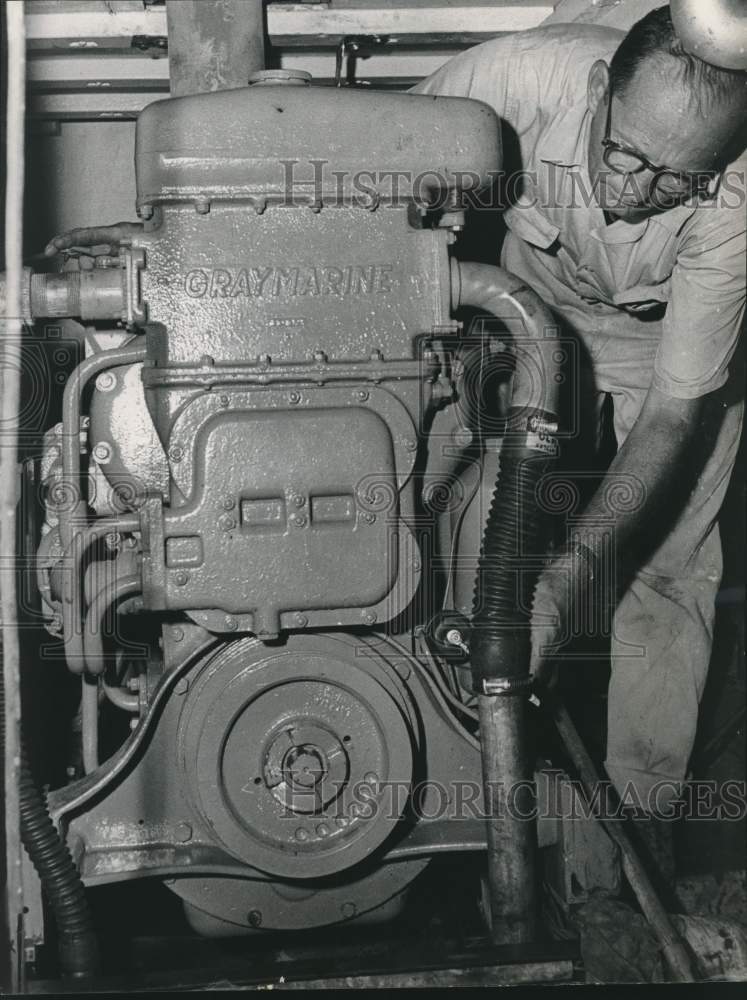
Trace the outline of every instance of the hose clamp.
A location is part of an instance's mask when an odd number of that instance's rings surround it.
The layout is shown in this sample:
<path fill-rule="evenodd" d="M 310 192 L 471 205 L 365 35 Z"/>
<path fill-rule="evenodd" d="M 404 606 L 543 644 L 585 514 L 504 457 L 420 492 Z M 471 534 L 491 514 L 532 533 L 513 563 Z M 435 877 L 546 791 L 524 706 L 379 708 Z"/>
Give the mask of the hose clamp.
<path fill-rule="evenodd" d="M 534 682 L 530 674 L 525 676 L 513 678 L 483 678 L 482 683 L 482 694 L 489 696 L 499 696 L 510 695 L 522 692 Z"/>

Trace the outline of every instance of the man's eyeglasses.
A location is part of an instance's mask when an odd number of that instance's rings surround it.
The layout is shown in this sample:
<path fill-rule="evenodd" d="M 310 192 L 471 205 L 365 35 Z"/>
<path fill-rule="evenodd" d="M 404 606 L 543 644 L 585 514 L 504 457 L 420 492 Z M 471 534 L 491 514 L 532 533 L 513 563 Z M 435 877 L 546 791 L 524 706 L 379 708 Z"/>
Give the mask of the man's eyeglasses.
<path fill-rule="evenodd" d="M 718 176 L 719 172 L 715 170 L 695 173 L 682 173 L 667 167 L 654 165 L 640 153 L 610 139 L 611 125 L 612 89 L 611 83 L 608 88 L 608 104 L 605 134 L 602 140 L 604 164 L 613 172 L 626 175 L 639 173 L 647 169 L 654 175 L 650 184 L 649 197 L 653 202 L 658 198 L 660 202 L 669 205 L 693 196 L 706 194 L 709 187 Z"/>

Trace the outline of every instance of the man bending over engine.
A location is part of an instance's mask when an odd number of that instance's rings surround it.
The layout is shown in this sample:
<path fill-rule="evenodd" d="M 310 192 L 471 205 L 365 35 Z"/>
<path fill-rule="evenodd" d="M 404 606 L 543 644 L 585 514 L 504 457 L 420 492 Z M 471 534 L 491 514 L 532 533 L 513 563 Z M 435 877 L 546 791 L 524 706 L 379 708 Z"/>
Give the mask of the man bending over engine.
<path fill-rule="evenodd" d="M 747 74 L 715 68 L 685 53 L 675 35 L 668 6 L 648 14 L 627 33 L 590 25 L 554 25 L 498 38 L 457 56 L 413 90 L 420 93 L 477 98 L 493 107 L 504 123 L 505 148 L 519 147 L 522 161 L 503 165 L 525 171 L 523 193 L 504 214 L 507 230 L 500 258 L 502 266 L 523 278 L 552 307 L 565 334 L 578 339 L 583 362 L 575 385 L 599 404 L 611 395 L 618 451 L 606 475 L 573 528 L 583 544 L 569 544 L 542 579 L 535 610 L 555 608 L 556 627 L 534 626 L 533 668 L 543 670 L 551 646 L 569 635 L 571 595 L 583 593 L 599 567 L 603 535 L 612 531 L 619 590 L 612 632 L 612 671 L 608 699 L 607 771 L 621 795 L 631 782 L 642 804 L 655 815 L 665 816 L 686 772 L 709 662 L 716 595 L 723 570 L 717 520 L 737 451 L 742 417 L 742 373 L 728 371 L 737 343 L 745 306 L 745 218 L 743 174 L 730 164 L 744 149 Z M 614 483 L 630 493 L 615 504 Z M 653 824 L 660 839 L 672 824 Z"/>

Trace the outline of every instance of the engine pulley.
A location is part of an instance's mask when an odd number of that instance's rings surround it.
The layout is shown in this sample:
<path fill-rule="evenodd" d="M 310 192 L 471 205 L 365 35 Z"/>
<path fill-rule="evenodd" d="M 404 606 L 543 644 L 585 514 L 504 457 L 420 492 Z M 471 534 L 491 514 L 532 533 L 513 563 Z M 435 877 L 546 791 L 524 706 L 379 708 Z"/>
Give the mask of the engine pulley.
<path fill-rule="evenodd" d="M 222 647 L 206 664 L 190 690 L 180 723 L 179 746 L 182 766 L 196 804 L 227 850 L 251 866 L 281 878 L 309 879 L 337 873 L 360 862 L 392 835 L 408 798 L 402 792 L 412 780 L 414 728 L 408 691 L 391 666 L 370 656 L 370 649 L 349 637 L 291 635 L 285 644 L 273 647 L 248 637 Z"/>

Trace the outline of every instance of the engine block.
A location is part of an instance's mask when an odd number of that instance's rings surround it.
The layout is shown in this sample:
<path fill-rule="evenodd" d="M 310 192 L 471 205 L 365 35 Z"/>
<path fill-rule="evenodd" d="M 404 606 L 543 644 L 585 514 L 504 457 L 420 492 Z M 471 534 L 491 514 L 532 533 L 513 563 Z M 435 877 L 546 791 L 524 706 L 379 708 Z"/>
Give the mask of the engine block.
<path fill-rule="evenodd" d="M 315 89 L 291 77 L 285 84 L 256 83 L 248 89 L 154 103 L 139 117 L 136 155 L 139 212 L 149 221 L 131 247 L 142 263 L 141 293 L 148 312 L 142 386 L 163 455 L 151 446 L 138 459 L 128 453 L 129 426 L 112 412 L 112 396 L 91 406 L 93 435 L 111 446 L 105 473 L 111 483 L 135 481 L 137 495 L 169 489 L 147 507 L 147 557 L 143 561 L 145 607 L 155 610 L 184 610 L 213 631 L 249 631 L 266 638 L 288 629 L 368 625 L 390 621 L 408 606 L 417 588 L 422 557 L 409 527 L 414 512 L 413 471 L 425 413 L 449 388 L 439 381 L 432 339 L 453 331 L 448 254 L 451 227 L 424 224 L 425 204 L 448 201 L 467 182 L 484 184 L 498 157 L 498 132 L 490 110 L 478 103 Z"/>
<path fill-rule="evenodd" d="M 282 930 L 392 914 L 407 887 L 437 852 L 486 850 L 476 701 L 454 667 L 466 661 L 458 625 L 469 615 L 489 485 L 495 481 L 497 448 L 479 448 L 471 359 L 485 365 L 485 338 L 469 344 L 452 315 L 460 300 L 450 248 L 464 222 L 462 193 L 487 185 L 500 165 L 499 123 L 488 106 L 468 100 L 313 87 L 297 73 L 261 73 L 249 88 L 155 102 L 139 116 L 136 141 L 137 207 L 143 224 L 86 272 L 31 277 L 28 300 L 38 313 L 121 320 L 117 330 L 104 330 L 65 388 L 62 424 L 47 433 L 41 469 L 46 517 L 37 564 L 42 606 L 71 670 L 81 674 L 83 775 L 49 794 L 50 808 L 88 885 L 157 875 L 182 898 L 191 924 L 207 935 Z M 533 418 L 529 448 L 546 452 L 542 418 Z"/>

